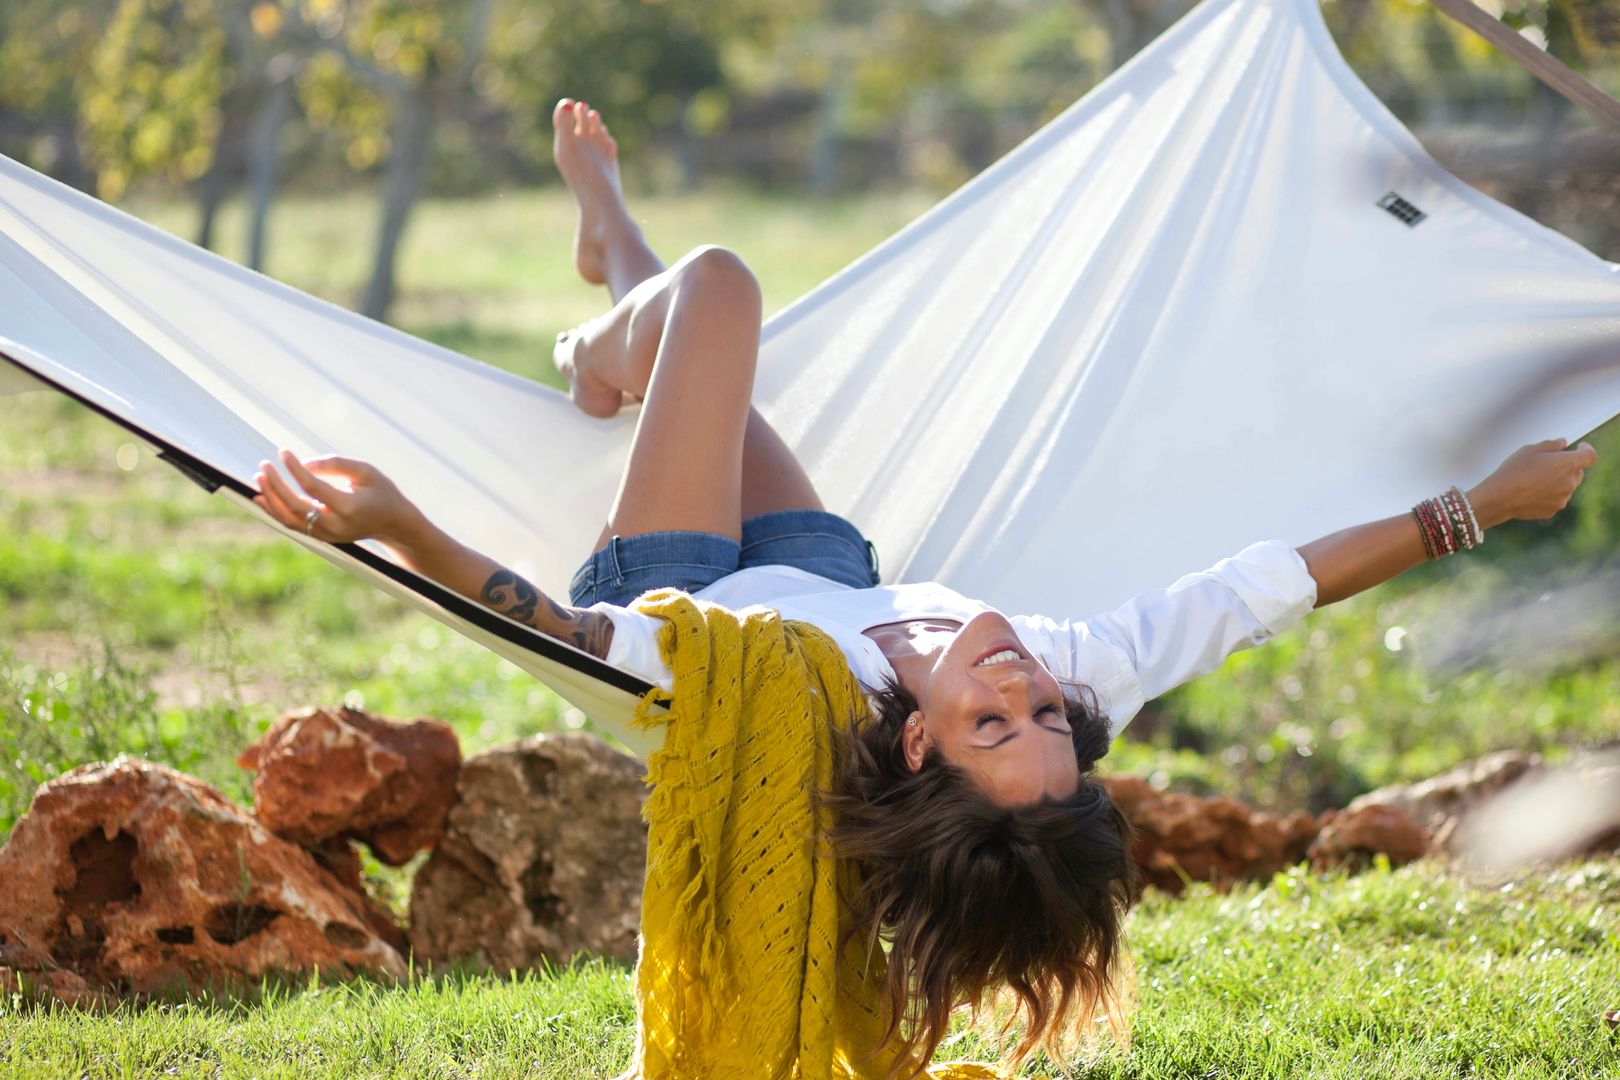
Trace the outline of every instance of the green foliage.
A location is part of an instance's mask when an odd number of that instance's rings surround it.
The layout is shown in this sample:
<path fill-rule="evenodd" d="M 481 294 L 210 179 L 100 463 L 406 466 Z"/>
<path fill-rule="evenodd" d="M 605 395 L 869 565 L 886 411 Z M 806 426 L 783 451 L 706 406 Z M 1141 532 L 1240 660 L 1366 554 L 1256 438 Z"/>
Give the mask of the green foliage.
<path fill-rule="evenodd" d="M 151 686 L 151 671 L 123 659 L 119 649 L 104 638 L 93 649 L 81 649 L 72 668 L 48 671 L 0 652 L 0 837 L 6 836 L 26 808 L 36 786 L 73 767 L 87 763 L 108 761 L 125 754 L 165 764 L 210 782 L 238 801 L 245 801 L 248 787 L 244 773 L 232 765 L 235 754 L 260 732 L 243 707 L 235 684 L 236 658 L 227 650 L 217 671 L 223 676 L 221 694 L 193 708 L 163 707 Z"/>
<path fill-rule="evenodd" d="M 106 21 L 117 5 L 117 0 L 90 0 L 65 6 L 50 0 L 10 0 L 0 7 L 0 114 L 10 110 L 29 117 L 76 112 L 78 95 L 75 84 L 89 65 Z"/>
<path fill-rule="evenodd" d="M 727 86 L 720 58 L 719 26 L 725 10 L 746 5 L 682 0 L 648 3 L 637 0 L 601 0 L 595 3 L 555 5 L 544 11 L 528 5 L 513 6 L 490 43 L 488 68 L 478 76 L 489 100 L 510 113 L 519 143 L 534 157 L 549 161 L 551 109 L 564 95 L 586 100 L 608 117 L 627 157 L 633 157 L 654 131 L 675 125 L 700 97 L 709 110 L 726 108 Z M 761 30 L 757 23 L 746 18 L 726 29 L 726 37 L 744 41 Z"/>
<path fill-rule="evenodd" d="M 82 102 L 82 124 L 99 167 L 102 195 L 117 199 L 133 181 L 156 174 L 178 182 L 199 178 L 211 163 L 212 139 L 219 120 L 218 101 L 228 78 L 226 35 L 218 23 L 214 0 L 121 0 L 108 26 L 97 28 L 102 37 L 91 59 Z"/>

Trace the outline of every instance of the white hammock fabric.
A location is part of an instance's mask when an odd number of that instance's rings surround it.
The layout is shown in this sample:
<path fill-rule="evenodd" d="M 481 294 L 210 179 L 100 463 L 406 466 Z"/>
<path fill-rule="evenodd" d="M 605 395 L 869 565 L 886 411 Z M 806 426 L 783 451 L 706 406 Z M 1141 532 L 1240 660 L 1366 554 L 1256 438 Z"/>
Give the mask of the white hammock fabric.
<path fill-rule="evenodd" d="M 974 182 L 767 324 L 757 404 L 803 459 L 829 506 L 849 516 L 878 543 L 886 580 L 937 580 L 1007 610 L 1083 617 L 1268 536 L 1299 543 L 1359 520 L 1391 514 L 1453 483 L 1473 483 L 1515 446 L 1550 436 L 1578 437 L 1620 411 L 1620 269 L 1471 189 L 1439 168 L 1343 63 L 1312 0 L 1207 0 L 1144 52 Z M 276 447 L 373 459 L 434 519 L 559 597 L 605 520 L 635 419 L 589 420 L 557 393 L 369 321 L 242 269 L 0 158 L 0 352 L 16 369 L 101 411 L 250 513 L 249 478 Z M 363 547 L 336 547 L 288 536 L 415 604 L 533 673 L 641 753 L 652 747 L 626 724 L 642 682 L 453 595 Z"/>

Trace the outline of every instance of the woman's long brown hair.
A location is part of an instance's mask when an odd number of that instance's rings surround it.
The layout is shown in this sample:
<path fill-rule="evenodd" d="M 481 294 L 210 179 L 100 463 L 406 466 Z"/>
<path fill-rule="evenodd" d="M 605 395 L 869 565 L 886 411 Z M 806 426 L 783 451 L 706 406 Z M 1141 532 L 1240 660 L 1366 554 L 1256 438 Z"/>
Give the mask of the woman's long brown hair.
<path fill-rule="evenodd" d="M 900 1040 L 899 1070 L 925 1068 L 947 1032 L 953 1008 L 964 1004 L 981 1007 L 1010 992 L 1014 1006 L 1003 1033 L 1022 1016 L 1024 1034 L 1006 1060 L 1015 1067 L 1040 1046 L 1058 1061 L 1087 1035 L 1100 1008 L 1117 1035 L 1124 1032 L 1116 983 L 1122 964 L 1122 921 L 1138 890 L 1128 823 L 1092 773 L 1111 742 L 1107 723 L 1085 687 L 1066 692 L 1068 718 L 1082 778 L 1078 790 L 1068 798 L 1010 807 L 995 804 L 932 746 L 915 772 L 908 767 L 902 747 L 903 725 L 918 702 L 896 683 L 873 695 L 877 716 L 841 735 L 835 788 L 821 797 L 834 814 L 829 839 L 836 854 L 856 861 L 855 892 L 846 898 L 854 919 L 848 931 L 876 947 L 880 937 L 891 946 L 882 990 L 889 1020 L 885 1040 Z"/>

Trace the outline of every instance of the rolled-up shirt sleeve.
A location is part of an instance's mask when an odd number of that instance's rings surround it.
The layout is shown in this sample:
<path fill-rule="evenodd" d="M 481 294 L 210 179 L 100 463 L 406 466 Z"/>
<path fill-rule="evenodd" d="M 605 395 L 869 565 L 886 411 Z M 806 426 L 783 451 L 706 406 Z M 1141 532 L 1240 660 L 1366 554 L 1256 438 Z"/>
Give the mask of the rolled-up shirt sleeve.
<path fill-rule="evenodd" d="M 637 676 L 667 692 L 673 692 L 673 673 L 663 659 L 658 638 L 665 621 L 653 616 L 607 603 L 598 603 L 587 609 L 607 615 L 613 624 L 614 632 L 607 654 L 603 659 L 610 665 Z"/>
<path fill-rule="evenodd" d="M 1217 667 L 1232 653 L 1264 642 L 1297 624 L 1315 605 L 1317 586 L 1299 553 L 1288 543 L 1273 540 L 1256 543 L 1202 571 L 1184 576 L 1169 587 L 1139 595 L 1114 610 L 1079 622 L 1045 623 L 1047 652 L 1055 674 L 1095 686 L 1116 735 L 1146 702 Z"/>

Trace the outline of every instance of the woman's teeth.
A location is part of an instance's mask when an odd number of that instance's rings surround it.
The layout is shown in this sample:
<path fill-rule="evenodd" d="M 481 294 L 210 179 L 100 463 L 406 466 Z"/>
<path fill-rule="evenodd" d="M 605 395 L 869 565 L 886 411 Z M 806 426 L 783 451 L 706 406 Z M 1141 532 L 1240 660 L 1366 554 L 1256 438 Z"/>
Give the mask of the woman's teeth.
<path fill-rule="evenodd" d="M 978 662 L 975 666 L 984 666 L 1021 659 L 1021 654 L 1014 650 L 1006 649 L 993 654 Z"/>

